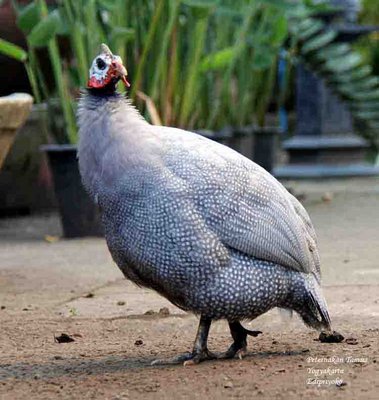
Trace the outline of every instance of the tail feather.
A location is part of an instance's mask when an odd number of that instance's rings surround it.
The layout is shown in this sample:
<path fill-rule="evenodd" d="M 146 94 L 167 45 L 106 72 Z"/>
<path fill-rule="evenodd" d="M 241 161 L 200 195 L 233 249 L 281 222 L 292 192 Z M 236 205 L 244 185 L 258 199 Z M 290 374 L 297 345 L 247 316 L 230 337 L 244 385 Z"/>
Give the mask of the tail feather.
<path fill-rule="evenodd" d="M 317 280 L 311 275 L 311 278 L 306 280 L 307 286 L 306 284 L 307 290 L 306 297 L 304 307 L 305 308 L 301 315 L 305 323 L 310 326 L 316 329 L 321 330 L 323 329 L 329 331 L 331 330 L 331 322 L 326 302 L 322 292 L 322 290 Z"/>
<path fill-rule="evenodd" d="M 326 330 L 331 330 L 331 322 L 329 314 L 327 307 L 326 302 L 322 294 L 323 293 L 318 293 L 310 292 L 309 296 L 314 308 L 316 308 L 316 309 L 318 313 L 318 319 L 322 325 Z M 321 290 L 319 287 L 319 292 L 321 292 Z"/>

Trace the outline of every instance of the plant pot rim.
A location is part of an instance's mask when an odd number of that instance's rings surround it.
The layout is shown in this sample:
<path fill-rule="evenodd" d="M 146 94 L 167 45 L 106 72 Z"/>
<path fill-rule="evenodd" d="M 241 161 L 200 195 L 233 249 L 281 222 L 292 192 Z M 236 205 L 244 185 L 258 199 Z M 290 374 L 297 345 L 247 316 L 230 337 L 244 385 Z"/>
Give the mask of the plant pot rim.
<path fill-rule="evenodd" d="M 68 152 L 77 151 L 77 145 L 75 144 L 46 144 L 40 146 L 40 151 L 49 152 Z"/>

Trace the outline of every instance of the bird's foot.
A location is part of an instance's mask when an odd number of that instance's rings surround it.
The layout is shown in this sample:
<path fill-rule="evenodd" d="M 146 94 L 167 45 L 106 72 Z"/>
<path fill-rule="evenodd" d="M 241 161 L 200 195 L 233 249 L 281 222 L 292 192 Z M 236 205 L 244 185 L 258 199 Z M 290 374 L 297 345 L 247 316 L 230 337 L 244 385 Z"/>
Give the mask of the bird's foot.
<path fill-rule="evenodd" d="M 240 359 L 242 359 L 247 353 L 247 344 L 246 340 L 244 340 L 240 342 L 235 342 L 231 345 L 227 351 L 221 353 L 217 353 L 216 355 L 217 359 L 230 359 L 234 358 L 237 354 Z"/>
<path fill-rule="evenodd" d="M 199 350 L 195 350 L 192 352 L 185 353 L 175 357 L 164 359 L 158 359 L 153 361 L 150 365 L 174 365 L 178 364 L 183 363 L 184 366 L 196 365 L 203 361 L 208 360 L 212 360 L 218 358 L 217 355 L 211 352 L 207 348 Z"/>
<path fill-rule="evenodd" d="M 245 331 L 247 335 L 251 336 L 256 337 L 261 334 L 262 334 L 262 331 L 249 330 L 245 328 L 244 327 L 244 331 Z"/>
<path fill-rule="evenodd" d="M 229 359 L 233 358 L 237 355 L 241 360 L 247 353 L 247 336 L 251 336 L 256 337 L 263 332 L 259 331 L 255 331 L 249 330 L 245 328 L 238 322 L 230 322 L 229 324 L 232 336 L 234 341 L 227 351 L 220 353 L 216 355 L 217 359 Z"/>

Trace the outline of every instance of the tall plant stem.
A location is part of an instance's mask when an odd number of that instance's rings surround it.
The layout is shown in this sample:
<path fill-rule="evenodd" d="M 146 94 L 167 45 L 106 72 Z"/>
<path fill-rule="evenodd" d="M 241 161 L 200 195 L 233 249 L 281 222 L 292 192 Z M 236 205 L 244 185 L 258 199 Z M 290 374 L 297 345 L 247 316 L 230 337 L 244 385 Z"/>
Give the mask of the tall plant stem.
<path fill-rule="evenodd" d="M 162 38 L 162 44 L 155 67 L 155 72 L 151 89 L 151 96 L 155 102 L 158 92 L 159 79 L 162 77 L 164 67 L 164 63 L 167 58 L 167 51 L 174 25 L 177 19 L 180 2 L 182 0 L 171 0 L 169 5 L 170 7 L 170 17 Z"/>
<path fill-rule="evenodd" d="M 169 58 L 170 62 L 168 68 L 167 86 L 166 86 L 164 106 L 164 124 L 172 125 L 173 121 L 174 101 L 174 94 L 177 82 L 178 60 L 178 37 L 177 39 L 178 31 L 178 26 L 176 26 L 173 32 L 171 39 L 170 54 Z"/>
<path fill-rule="evenodd" d="M 200 58 L 203 51 L 208 24 L 209 16 L 209 12 L 196 20 L 194 31 L 194 39 L 187 61 L 187 72 L 184 87 L 183 97 L 179 119 L 179 126 L 184 126 L 188 120 L 195 100 L 198 87 L 198 83 L 197 79 L 200 71 L 198 70 Z"/>
<path fill-rule="evenodd" d="M 275 79 L 276 74 L 277 64 L 276 60 L 272 62 L 272 63 L 269 69 L 265 71 L 262 81 L 260 94 L 261 96 L 260 100 L 256 107 L 257 108 L 256 113 L 257 118 L 257 122 L 260 127 L 263 127 L 265 124 L 266 111 L 270 101 L 272 93 L 272 89 L 273 83 Z"/>
<path fill-rule="evenodd" d="M 233 58 L 230 63 L 223 79 L 221 87 L 221 94 L 216 102 L 211 114 L 207 122 L 207 128 L 213 125 L 219 113 L 221 106 L 221 101 L 228 98 L 227 92 L 236 63 L 238 59 L 245 47 L 246 37 L 249 32 L 252 22 L 256 14 L 260 7 L 260 5 L 255 2 L 251 2 L 240 29 L 237 35 L 237 39 L 235 43 L 235 50 Z"/>
<path fill-rule="evenodd" d="M 32 90 L 33 95 L 36 103 L 41 103 L 41 95 L 38 87 L 37 78 L 35 74 L 33 69 L 28 61 L 27 60 L 24 64 L 28 77 Z"/>
<path fill-rule="evenodd" d="M 71 143 L 76 143 L 77 139 L 77 133 L 75 120 L 73 111 L 72 109 L 68 91 L 63 75 L 62 67 L 62 63 L 57 42 L 55 37 L 51 39 L 48 45 L 48 50 L 52 66 L 55 81 L 57 88 L 64 117 L 68 136 Z M 39 0 L 40 10 L 42 17 L 47 17 L 48 12 L 45 0 Z"/>
<path fill-rule="evenodd" d="M 80 24 L 78 16 L 74 15 L 75 13 L 73 8 L 69 0 L 63 0 L 62 2 L 65 13 L 70 25 L 72 32 L 70 35 L 71 44 L 74 52 L 78 69 L 78 74 L 81 86 L 85 83 L 85 79 L 87 74 L 88 62 L 86 55 L 84 39 L 80 28 Z"/>
<path fill-rule="evenodd" d="M 158 23 L 165 5 L 165 0 L 159 0 L 153 16 L 152 21 L 150 25 L 145 44 L 137 69 L 135 81 L 134 81 L 131 93 L 131 97 L 135 97 L 136 93 L 140 88 L 143 73 L 148 53 L 153 43 L 153 39 L 158 26 Z"/>

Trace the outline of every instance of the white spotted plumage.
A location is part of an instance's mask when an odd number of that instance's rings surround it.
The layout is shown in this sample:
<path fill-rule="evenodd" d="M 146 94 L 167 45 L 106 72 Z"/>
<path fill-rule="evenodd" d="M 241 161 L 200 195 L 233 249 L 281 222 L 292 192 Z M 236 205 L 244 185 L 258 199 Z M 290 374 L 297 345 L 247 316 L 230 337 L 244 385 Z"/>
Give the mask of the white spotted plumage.
<path fill-rule="evenodd" d="M 127 278 L 139 285 L 152 288 L 180 307 L 211 319 L 225 318 L 231 321 L 254 318 L 274 307 L 288 308 L 297 311 L 306 323 L 316 328 L 329 327 L 329 318 L 320 287 L 320 269 L 315 234 L 309 218 L 303 207 L 285 189 L 276 179 L 251 161 L 230 149 L 193 133 L 173 128 L 152 126 L 142 119 L 130 102 L 120 95 L 99 93 L 92 91 L 82 97 L 79 109 L 80 140 L 79 149 L 79 160 L 83 183 L 100 205 L 109 249 L 115 261 Z"/>

